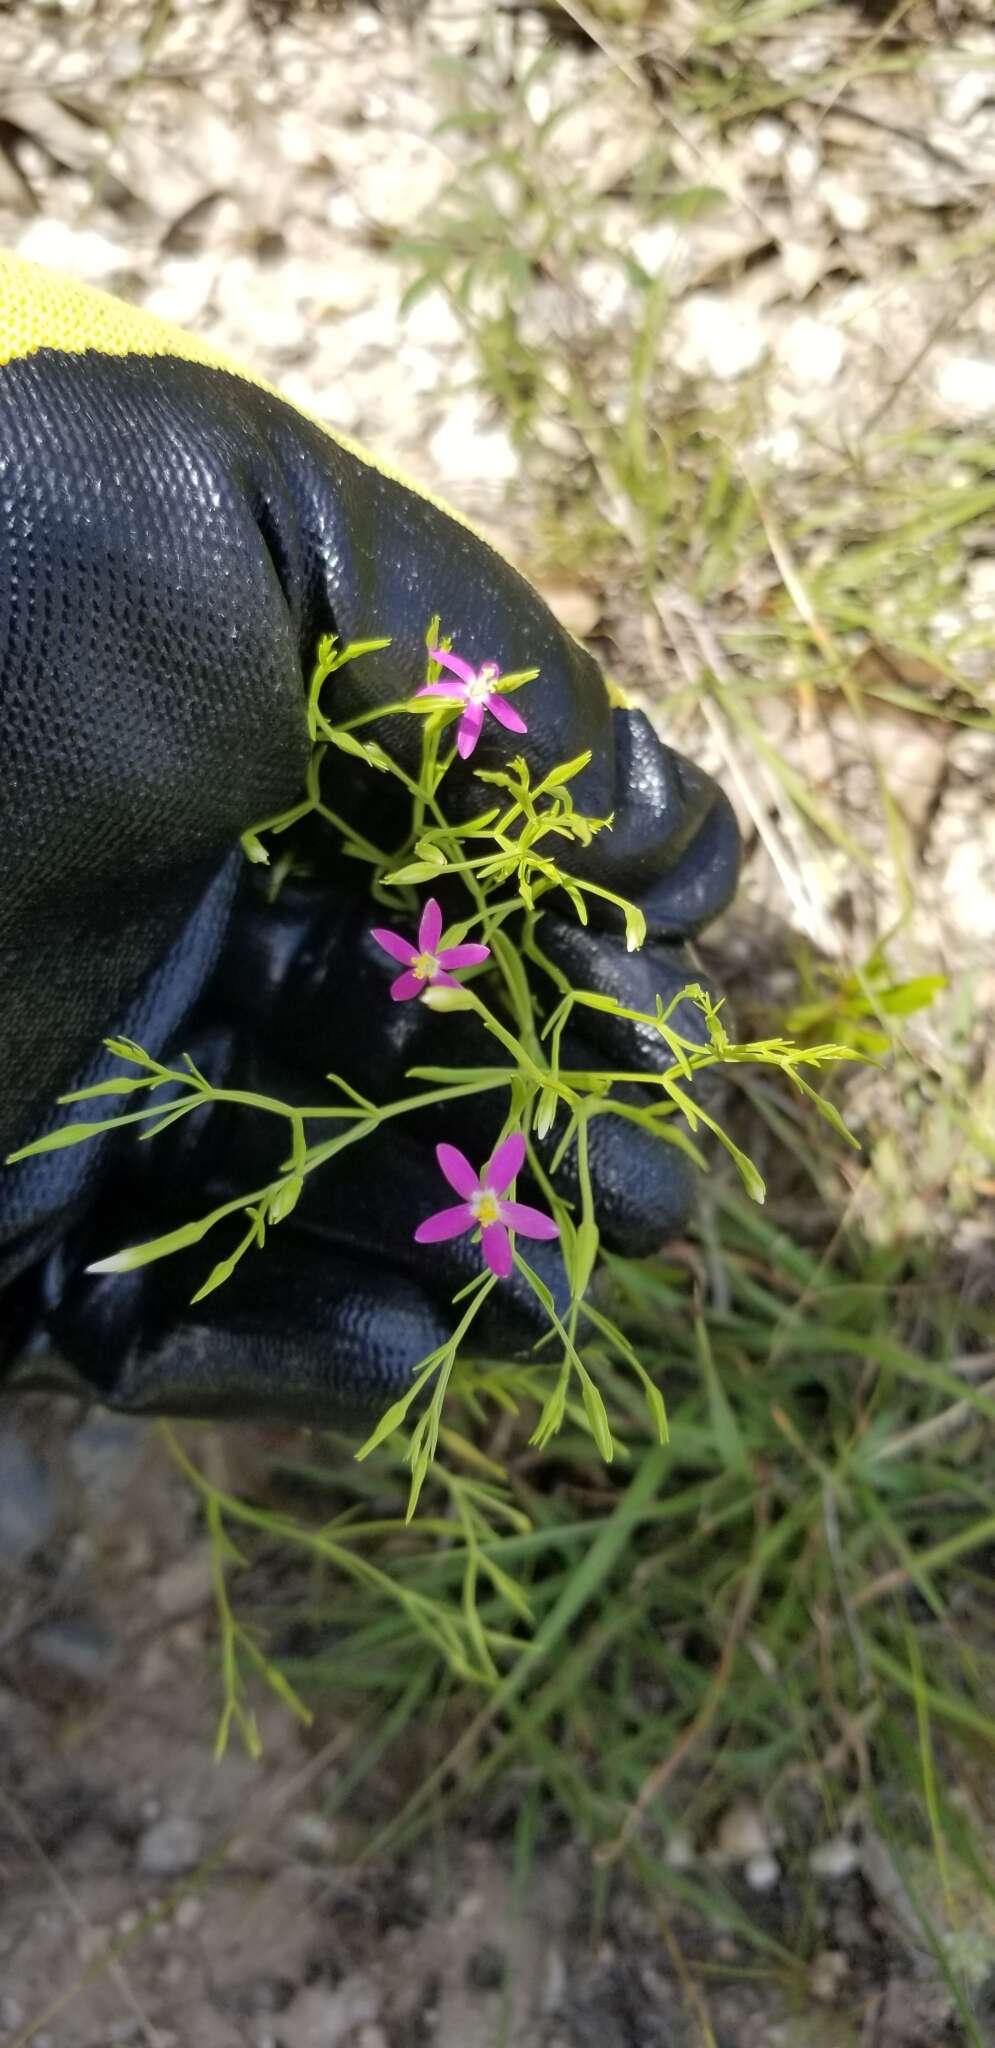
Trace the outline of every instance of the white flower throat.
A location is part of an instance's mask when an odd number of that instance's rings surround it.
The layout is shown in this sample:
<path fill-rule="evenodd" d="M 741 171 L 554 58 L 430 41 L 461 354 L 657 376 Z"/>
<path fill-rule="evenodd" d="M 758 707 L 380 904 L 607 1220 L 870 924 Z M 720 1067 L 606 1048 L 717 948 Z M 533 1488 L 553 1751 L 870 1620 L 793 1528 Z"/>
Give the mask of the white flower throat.
<path fill-rule="evenodd" d="M 478 704 L 486 704 L 493 692 L 499 672 L 495 664 L 489 663 L 483 665 L 471 681 L 465 685 L 466 701 Z"/>

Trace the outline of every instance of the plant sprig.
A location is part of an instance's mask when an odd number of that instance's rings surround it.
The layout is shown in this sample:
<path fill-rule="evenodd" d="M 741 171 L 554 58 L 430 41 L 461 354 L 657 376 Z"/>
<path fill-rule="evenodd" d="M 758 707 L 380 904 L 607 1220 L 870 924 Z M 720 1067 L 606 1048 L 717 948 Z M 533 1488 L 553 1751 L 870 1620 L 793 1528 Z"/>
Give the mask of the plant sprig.
<path fill-rule="evenodd" d="M 326 709 L 324 691 L 341 669 L 390 644 L 375 638 L 339 647 L 329 635 L 319 645 L 306 699 L 312 752 L 302 801 L 243 835 L 248 859 L 268 864 L 269 843 L 316 813 L 339 832 L 342 852 L 370 866 L 370 893 L 403 916 L 417 904 L 416 889 L 458 876 L 469 900 L 469 914 L 446 935 L 457 946 L 472 932 L 490 951 L 486 971 L 467 986 L 426 986 L 420 998 L 442 1012 L 471 1012 L 495 1044 L 495 1062 L 485 1066 L 414 1066 L 407 1075 L 413 1091 L 389 1102 L 375 1103 L 343 1076 L 326 1074 L 331 1100 L 298 1108 L 250 1090 L 215 1086 L 186 1055 L 177 1066 L 160 1062 L 128 1038 L 108 1041 L 108 1050 L 131 1071 L 61 1098 L 66 1105 L 99 1097 L 147 1098 L 140 1106 L 99 1121 L 67 1122 L 12 1156 L 17 1160 L 134 1126 L 143 1142 L 190 1115 L 217 1104 L 286 1121 L 287 1151 L 274 1178 L 149 1241 L 118 1249 L 92 1270 L 123 1273 L 194 1246 L 230 1220 L 240 1233 L 196 1289 L 195 1302 L 216 1290 L 294 1212 L 308 1179 L 395 1119 L 493 1094 L 508 1096 L 503 1130 L 524 1135 L 529 1166 L 557 1226 L 568 1294 L 562 1313 L 547 1285 L 516 1245 L 513 1266 L 546 1317 L 531 1385 L 544 1385 L 531 1441 L 543 1447 L 570 1417 L 587 1429 L 606 1461 L 616 1449 L 597 1371 L 605 1349 L 638 1377 L 653 1433 L 666 1440 L 665 1402 L 620 1328 L 591 1297 L 602 1249 L 589 1156 L 590 1123 L 598 1116 L 617 1116 L 707 1165 L 694 1138 L 702 1127 L 723 1145 L 755 1201 L 765 1194 L 760 1173 L 692 1089 L 705 1070 L 757 1064 L 778 1070 L 848 1139 L 842 1120 L 801 1071 L 860 1056 L 847 1044 L 797 1046 L 780 1037 L 737 1045 L 726 1030 L 719 1004 L 696 982 L 647 1013 L 594 991 L 573 986 L 541 949 L 542 904 L 553 890 L 565 894 L 580 922 L 587 923 L 587 898 L 597 896 L 618 910 L 631 951 L 647 936 L 642 911 L 615 891 L 570 872 L 570 849 L 585 848 L 613 822 L 579 810 L 571 786 L 591 759 L 585 751 L 534 782 L 526 757 L 516 754 L 504 769 L 475 771 L 501 800 L 464 823 L 451 821 L 443 807 L 444 782 L 456 756 L 445 736 L 468 702 L 457 694 L 406 697 L 335 722 Z M 498 1281 L 486 1267 L 453 1304 L 459 1310 L 450 1338 L 413 1366 L 408 1388 L 387 1410 L 356 1454 L 361 1461 L 386 1442 L 403 1441 L 410 1472 L 409 1520 L 446 1433 L 445 1410 L 454 1375 L 475 1349 L 476 1322 Z M 399 853 L 377 848 L 325 800 L 327 763 L 343 753 L 398 781 L 412 802 L 408 840 Z M 664 1059 L 641 1066 L 576 1070 L 562 1065 L 563 1033 L 577 1010 L 596 1010 L 661 1042 Z M 418 717 L 421 765 L 416 775 L 359 730 L 388 715 Z M 447 642 L 435 617 L 426 634 L 428 685 L 438 689 Z M 557 1170 L 573 1147 L 579 1195 L 576 1208 L 556 1187 Z M 563 1124 L 548 1169 L 538 1148 L 562 1117 Z M 502 693 L 537 674 L 527 669 L 499 679 Z M 228 1718 L 241 1722 L 240 1699 L 232 1681 Z M 239 1646 L 230 1630 L 225 1639 L 230 1660 Z M 511 919 L 520 920 L 520 943 L 511 935 Z M 221 1555 L 221 1523 L 211 1536 Z"/>

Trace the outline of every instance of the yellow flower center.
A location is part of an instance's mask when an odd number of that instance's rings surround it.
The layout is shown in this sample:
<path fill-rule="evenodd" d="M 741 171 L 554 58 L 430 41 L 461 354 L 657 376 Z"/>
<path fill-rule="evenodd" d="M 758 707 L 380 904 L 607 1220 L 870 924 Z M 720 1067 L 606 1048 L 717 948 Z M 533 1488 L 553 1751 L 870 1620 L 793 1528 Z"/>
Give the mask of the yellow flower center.
<path fill-rule="evenodd" d="M 411 971 L 417 980 L 428 981 L 438 972 L 439 966 L 438 958 L 428 951 L 424 951 L 411 961 Z"/>
<path fill-rule="evenodd" d="M 498 1197 L 491 1190 L 481 1189 L 472 1197 L 471 1206 L 473 1214 L 483 1228 L 500 1221 L 500 1207 Z"/>

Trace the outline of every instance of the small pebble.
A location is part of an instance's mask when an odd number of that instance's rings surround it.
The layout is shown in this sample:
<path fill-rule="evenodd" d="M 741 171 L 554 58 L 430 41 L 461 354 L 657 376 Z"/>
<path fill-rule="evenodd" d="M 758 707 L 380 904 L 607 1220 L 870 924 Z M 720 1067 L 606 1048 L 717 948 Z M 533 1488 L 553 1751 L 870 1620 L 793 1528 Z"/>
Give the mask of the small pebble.
<path fill-rule="evenodd" d="M 30 1651 L 41 1663 L 62 1677 L 95 1686 L 107 1681 L 117 1661 L 118 1647 L 116 1639 L 100 1625 L 80 1618 L 53 1622 L 33 1630 L 28 1639 Z"/>
<path fill-rule="evenodd" d="M 938 367 L 934 382 L 936 396 L 949 416 L 964 421 L 980 420 L 995 415 L 995 360 L 956 354 L 948 356 Z"/>
<path fill-rule="evenodd" d="M 855 1842 L 844 1836 L 836 1836 L 819 1845 L 812 1853 L 809 1859 L 809 1866 L 813 1876 L 833 1882 L 840 1882 L 858 1869 L 860 1864 L 860 1853 Z"/>
<path fill-rule="evenodd" d="M 88 1925 L 79 1928 L 75 1938 L 76 1953 L 81 1964 L 88 1965 L 106 1950 L 108 1943 L 108 1930 L 98 1924 Z"/>
<path fill-rule="evenodd" d="M 691 1868 L 695 1861 L 695 1849 L 690 1837 L 677 1828 L 668 1838 L 664 1854 L 664 1859 L 669 1868 L 679 1871 Z"/>
<path fill-rule="evenodd" d="M 785 154 L 785 163 L 790 186 L 796 191 L 803 191 L 812 186 L 820 170 L 821 158 L 818 149 L 804 137 L 794 137 L 788 144 Z"/>
<path fill-rule="evenodd" d="M 166 1617 L 175 1618 L 196 1612 L 213 1598 L 213 1561 L 210 1548 L 206 1545 L 177 1560 L 159 1574 L 155 1584 L 155 1603 Z"/>
<path fill-rule="evenodd" d="M 778 353 L 795 384 L 800 387 L 828 388 L 836 379 L 843 365 L 846 345 L 841 331 L 829 322 L 818 320 L 807 315 L 800 315 L 791 321 L 779 343 Z"/>
<path fill-rule="evenodd" d="M 138 1869 L 146 1876 L 173 1877 L 187 1873 L 196 1867 L 202 1854 L 203 1832 L 199 1822 L 192 1817 L 176 1815 L 155 1822 L 140 1838 L 137 1850 Z"/>
<path fill-rule="evenodd" d="M 772 163 L 783 154 L 788 137 L 788 132 L 783 123 L 771 117 L 765 116 L 757 120 L 750 131 L 749 141 L 754 151 L 761 160 Z"/>
<path fill-rule="evenodd" d="M 764 1817 L 758 1808 L 744 1801 L 732 1804 L 723 1815 L 717 1833 L 714 1853 L 717 1861 L 744 1864 L 751 1859 L 768 1855 L 770 1850 L 770 1836 Z"/>
<path fill-rule="evenodd" d="M 545 1966 L 545 1981 L 542 1994 L 542 2012 L 547 2015 L 557 2012 L 563 2004 L 568 1990 L 568 1974 L 565 1960 L 561 1949 L 555 1944 L 548 1949 Z"/>
<path fill-rule="evenodd" d="M 767 337 L 764 325 L 753 309 L 728 295 L 701 290 L 686 297 L 678 312 L 676 358 L 679 368 L 691 376 L 707 374 L 721 381 L 733 381 L 757 366 L 767 348 Z"/>
<path fill-rule="evenodd" d="M 776 1857 L 768 1852 L 752 1856 L 746 1863 L 744 1875 L 749 1888 L 756 1893 L 765 1893 L 775 1888 L 780 1879 L 780 1867 Z"/>
<path fill-rule="evenodd" d="M 0 1567 L 16 1567 L 25 1563 L 44 1545 L 55 1523 L 55 1506 L 44 1465 L 17 1433 L 5 1430 L 0 1435 Z"/>
<path fill-rule="evenodd" d="M 339 1831 L 335 1824 L 320 1813 L 304 1812 L 293 1816 L 288 1821 L 285 1832 L 288 1846 L 299 1855 L 315 1861 L 323 1861 L 332 1855 L 339 1841 Z"/>
<path fill-rule="evenodd" d="M 583 640 L 594 632 L 600 620 L 602 607 L 598 597 L 593 591 L 565 580 L 542 580 L 538 586 L 541 594 L 562 626 L 577 638 Z"/>
<path fill-rule="evenodd" d="M 837 1950 L 825 1950 L 819 1952 L 813 1960 L 809 1974 L 809 1987 L 813 1997 L 821 2003 L 832 2004 L 849 1970 L 848 1960 L 842 1952 Z"/>

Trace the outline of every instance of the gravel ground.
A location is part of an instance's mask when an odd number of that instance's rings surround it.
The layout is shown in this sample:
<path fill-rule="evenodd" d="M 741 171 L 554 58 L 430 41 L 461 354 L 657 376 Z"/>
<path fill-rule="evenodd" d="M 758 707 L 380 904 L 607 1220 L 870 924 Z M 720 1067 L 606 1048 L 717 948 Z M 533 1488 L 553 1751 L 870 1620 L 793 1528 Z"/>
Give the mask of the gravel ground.
<path fill-rule="evenodd" d="M 620 1890 L 591 1945 L 591 1872 L 573 1843 L 543 1844 L 525 1912 L 509 1880 L 499 1806 L 449 1844 L 445 1863 L 428 1846 L 360 1878 L 351 1874 L 354 1845 L 404 1798 L 396 1777 L 329 1825 L 322 1798 L 346 1764 L 353 1730 L 330 1719 L 303 1736 L 281 1711 L 266 1718 L 264 1761 L 211 1760 L 216 1701 L 210 1574 L 191 1499 L 148 1428 L 33 1399 L 0 1423 L 0 2035 L 2 2047 L 341 2048 L 616 2048 L 945 2048 L 961 2041 L 885 1856 L 838 1837 L 815 1874 L 820 1943 L 803 2014 L 768 1977 L 751 1982 L 721 1933 L 697 1959 L 712 1972 L 707 2034 L 645 1903 Z M 203 332 L 452 499 L 535 573 L 575 631 L 594 636 L 612 598 L 543 557 L 519 450 L 480 382 L 463 326 L 438 291 L 401 307 L 406 275 L 390 244 L 416 230 L 469 156 L 473 137 L 437 123 L 459 101 L 454 72 L 431 68 L 474 52 L 482 19 L 476 0 L 305 8 L 184 0 L 154 10 L 96 0 L 0 7 L 0 237 Z M 983 7 L 908 11 L 935 54 L 900 82 L 858 78 L 832 103 L 763 110 L 721 155 L 713 122 L 687 114 L 675 152 L 693 181 L 718 181 L 738 202 L 714 218 L 641 227 L 625 184 L 641 145 L 618 27 L 650 7 L 574 8 L 541 90 L 584 95 L 594 65 L 600 89 L 556 131 L 559 159 L 581 151 L 608 241 L 640 235 L 639 262 L 672 280 L 674 372 L 722 398 L 761 378 L 766 415 L 755 453 L 806 481 L 888 405 L 894 417 L 989 434 L 995 411 L 995 289 L 979 270 L 956 272 L 953 301 L 939 288 L 952 235 L 977 233 L 995 169 L 995 36 Z M 976 1029 L 989 1040 L 995 1000 L 995 812 L 989 735 L 878 710 L 876 731 L 916 845 L 918 890 L 901 942 L 910 964 L 973 970 Z M 697 731 L 695 749 L 724 775 L 752 842 L 742 909 L 834 946 L 847 880 L 844 861 L 793 847 L 802 895 L 786 898 L 715 733 Z M 842 699 L 816 733 L 777 730 L 784 699 L 770 698 L 768 730 L 851 822 L 866 816 L 867 749 Z M 974 632 L 978 681 L 988 676 L 995 603 L 995 532 L 977 546 L 948 636 Z M 714 1845 L 758 1910 L 773 1854 L 755 1809 L 732 1812 Z M 778 61 L 799 80 L 819 71 L 843 8 L 786 22 Z M 568 307 L 553 279 L 544 318 L 604 320 L 618 273 L 591 255 Z M 551 34 L 551 15 L 506 6 L 492 24 L 538 45 Z M 216 1458 L 252 1471 L 261 1446 L 251 1431 L 216 1442 Z M 972 1258 L 991 1240 L 974 1215 L 950 1226 Z M 884 864 L 872 890 L 878 929 L 891 911 Z M 625 621 L 615 600 L 615 645 L 625 651 Z M 667 15 L 678 48 L 687 9 Z M 635 680 L 653 698 L 642 649 Z"/>

